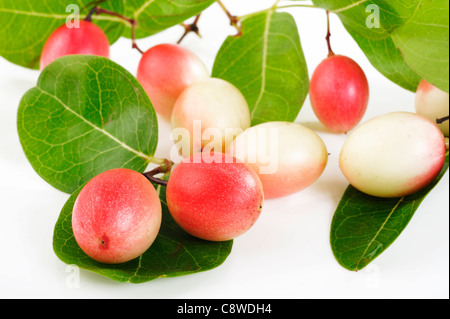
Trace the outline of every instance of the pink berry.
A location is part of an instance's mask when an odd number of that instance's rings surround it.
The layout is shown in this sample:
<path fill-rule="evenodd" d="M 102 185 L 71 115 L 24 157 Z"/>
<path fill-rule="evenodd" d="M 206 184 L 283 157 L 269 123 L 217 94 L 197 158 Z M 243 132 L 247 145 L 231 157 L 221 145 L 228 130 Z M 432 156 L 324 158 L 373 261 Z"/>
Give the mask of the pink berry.
<path fill-rule="evenodd" d="M 168 183 L 166 197 L 169 210 L 175 221 L 188 233 L 199 238 L 212 241 L 224 241 L 233 239 L 241 235 L 250 229 L 260 216 L 264 197 L 261 183 L 256 173 L 243 163 L 237 161 L 234 157 L 225 154 L 213 153 L 215 154 L 197 153 L 176 166 L 173 170 Z"/>
<path fill-rule="evenodd" d="M 109 58 L 110 52 L 110 44 L 103 30 L 93 23 L 87 21 L 81 20 L 79 27 L 69 28 L 64 24 L 55 30 L 46 41 L 41 55 L 40 66 L 41 70 L 43 69 L 54 60 L 63 56 L 77 54 L 92 55 L 103 56 Z"/>
<path fill-rule="evenodd" d="M 89 256 L 97 261 L 110 264 L 115 264 L 129 261 L 143 254 L 151 245 L 155 239 L 160 229 L 162 215 L 160 199 L 151 183 L 140 173 L 127 169 L 113 169 L 100 174 L 87 183 L 77 197 L 72 214 L 72 226 L 75 238 L 81 249 Z"/>
<path fill-rule="evenodd" d="M 183 90 L 198 81 L 204 80 L 209 77 L 209 73 L 203 62 L 193 53 L 187 49 L 175 44 L 161 44 L 151 48 L 143 54 L 138 67 L 137 74 L 137 78 L 147 93 L 157 113 L 161 115 L 164 119 L 169 120 L 176 100 Z"/>
<path fill-rule="evenodd" d="M 236 87 L 230 83 L 224 80 L 216 78 L 209 78 L 209 79 L 195 83 L 184 91 L 177 100 L 173 110 L 171 121 L 172 133 L 172 137 L 181 155 L 187 157 L 206 149 L 213 150 L 219 152 L 226 152 L 228 146 L 232 143 L 234 138 L 250 126 L 251 122 L 251 118 L 249 108 L 246 99 Z"/>
<path fill-rule="evenodd" d="M 341 150 L 340 159 L 340 168 L 351 185 L 363 192 L 376 197 L 401 197 L 413 194 L 427 186 L 436 178 L 443 166 L 445 159 L 446 148 L 443 135 L 438 126 L 425 117 L 410 112 L 394 112 L 373 118 L 360 126 L 349 135 Z"/>
<path fill-rule="evenodd" d="M 328 162 L 328 152 L 323 140 L 313 131 L 297 123 L 281 122 L 267 122 L 249 128 L 237 137 L 227 152 L 248 165 L 258 174 L 263 186 L 265 198 L 270 199 L 277 198 L 293 194 L 309 187 L 321 176 Z"/>
<path fill-rule="evenodd" d="M 327 128 L 336 133 L 344 133 L 349 131 L 355 127 L 362 119 L 367 109 L 369 97 L 369 87 L 367 79 L 361 67 L 353 60 L 347 57 L 340 55 L 332 55 L 320 63 L 314 72 L 310 84 L 310 98 L 313 109 L 317 117 Z"/>

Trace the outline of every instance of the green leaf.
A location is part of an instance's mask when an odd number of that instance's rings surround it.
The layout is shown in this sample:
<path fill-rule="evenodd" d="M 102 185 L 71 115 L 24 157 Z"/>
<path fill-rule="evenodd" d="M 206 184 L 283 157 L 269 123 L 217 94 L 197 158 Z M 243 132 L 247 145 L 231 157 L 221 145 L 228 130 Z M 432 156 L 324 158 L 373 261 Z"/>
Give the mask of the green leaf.
<path fill-rule="evenodd" d="M 269 10 L 269 11 L 251 16 L 242 22 L 242 37 L 228 37 L 217 54 L 212 73 L 214 77 L 221 78 L 234 84 L 243 94 L 248 102 L 252 118 L 252 125 L 270 121 L 295 121 L 309 91 L 309 79 L 307 66 L 301 45 L 297 26 L 292 16 L 287 13 L 279 13 Z"/>
<path fill-rule="evenodd" d="M 421 77 L 414 72 L 405 62 L 401 53 L 396 47 L 391 37 L 390 36 L 384 39 L 378 40 L 369 39 L 348 30 L 356 42 L 365 54 L 368 59 L 375 68 L 388 79 L 402 87 L 413 92 L 417 90 Z"/>
<path fill-rule="evenodd" d="M 345 27 L 355 33 L 363 36 L 367 38 L 378 39 L 382 39 L 387 37 L 397 28 L 405 23 L 413 15 L 421 0 L 407 0 L 397 1 L 375 0 L 313 0 L 313 3 L 317 6 L 328 10 L 338 15 Z"/>
<path fill-rule="evenodd" d="M 426 80 L 444 91 L 449 92 L 449 0 L 423 0 L 414 15 L 401 27 L 396 30 L 392 35 L 395 45 L 399 48 L 403 55 L 407 64 L 418 74 Z"/>
<path fill-rule="evenodd" d="M 385 199 L 366 195 L 350 185 L 344 194 L 338 206 L 332 221 L 330 238 L 332 251 L 337 261 L 345 268 L 352 271 L 357 271 L 363 269 L 389 247 L 398 237 L 407 226 L 421 203 L 438 183 L 447 171 L 449 166 L 449 156 L 447 151 L 445 164 L 440 173 L 433 183 L 426 188 L 412 195 L 400 198 Z"/>
<path fill-rule="evenodd" d="M 125 69 L 107 58 L 94 56 L 73 55 L 57 59 L 43 70 L 36 86 L 27 92 L 20 102 L 17 121 L 19 137 L 26 156 L 37 173 L 50 184 L 62 191 L 71 193 L 84 183 L 105 170 L 121 167 L 142 171 L 148 166 L 156 149 L 158 137 L 158 128 L 156 114 L 148 97 L 137 80 Z"/>
<path fill-rule="evenodd" d="M 69 2 L 64 0 L 43 0 L 39 1 L 17 0 L 0 0 L 0 19 L 1 23 L 0 34 L 0 55 L 11 62 L 28 68 L 39 69 L 39 61 L 42 50 L 47 39 L 54 30 L 65 23 L 67 18 L 74 12 L 70 11 L 66 12 L 66 8 L 69 4 L 78 6 L 80 10 L 80 15 L 86 15 L 90 9 L 89 4 L 93 5 L 91 0 L 73 0 Z M 98 16 L 94 15 L 92 20 L 103 29 L 108 37 L 110 43 L 114 43 L 121 35 L 126 25 L 115 17 L 102 15 Z M 108 1 L 100 6 L 118 13 L 123 13 L 124 10 L 122 1 Z"/>
<path fill-rule="evenodd" d="M 74 193 L 69 199 L 62 210 L 54 229 L 53 248 L 56 255 L 64 262 L 99 274 L 120 282 L 141 283 L 164 277 L 172 277 L 186 275 L 209 270 L 220 266 L 226 259 L 231 252 L 233 241 L 219 242 L 211 242 L 198 239 L 184 232 L 175 222 L 172 218 L 165 202 L 165 187 L 155 186 L 160 196 L 163 212 L 162 226 L 156 239 L 150 248 L 141 256 L 131 261 L 122 264 L 112 265 L 100 263 L 87 256 L 78 245 L 73 235 L 71 220 L 73 206 L 81 188 Z"/>
<path fill-rule="evenodd" d="M 126 15 L 139 23 L 136 29 L 136 38 L 142 38 L 154 34 L 181 23 L 190 18 L 200 13 L 216 1 L 217 0 L 144 0 L 126 0 Z M 129 37 L 131 36 L 131 32 L 125 32 L 124 36 Z"/>

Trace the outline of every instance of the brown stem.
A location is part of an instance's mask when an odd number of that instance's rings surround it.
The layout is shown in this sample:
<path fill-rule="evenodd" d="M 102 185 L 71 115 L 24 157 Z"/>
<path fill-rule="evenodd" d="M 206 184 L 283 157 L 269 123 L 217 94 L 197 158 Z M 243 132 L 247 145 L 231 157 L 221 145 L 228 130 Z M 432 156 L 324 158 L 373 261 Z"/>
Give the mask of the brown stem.
<path fill-rule="evenodd" d="M 230 25 L 236 28 L 237 32 L 238 32 L 235 36 L 237 37 L 242 35 L 242 27 L 239 23 L 239 19 L 238 16 L 236 16 L 232 15 L 220 0 L 217 0 L 217 2 L 230 20 Z"/>
<path fill-rule="evenodd" d="M 170 172 L 174 164 L 172 161 L 166 159 L 162 165 L 157 167 L 150 171 L 145 173 L 143 173 L 143 176 L 147 178 L 150 181 L 163 186 L 167 186 L 168 182 L 169 181 L 165 180 L 155 177 L 155 175 L 162 174 L 166 174 Z"/>
<path fill-rule="evenodd" d="M 91 10 L 88 14 L 85 19 L 87 21 L 91 21 L 93 14 L 105 14 L 113 16 L 118 17 L 130 23 L 131 27 L 131 32 L 132 48 L 138 50 L 142 55 L 144 52 L 138 46 L 136 42 L 135 31 L 135 29 L 137 25 L 138 24 L 136 20 L 127 17 L 120 14 L 97 6 L 92 9 Z"/>
<path fill-rule="evenodd" d="M 198 22 L 201 14 L 198 14 L 192 24 L 181 24 L 185 29 L 185 31 L 181 38 L 177 41 L 177 45 L 178 43 L 179 45 L 186 36 L 188 34 L 191 32 L 193 32 L 199 36 L 200 38 L 201 36 L 199 32 Z"/>
<path fill-rule="evenodd" d="M 442 124 L 444 122 L 449 120 L 449 116 L 445 116 L 447 117 L 440 118 L 436 120 L 437 125 L 438 124 Z"/>
<path fill-rule="evenodd" d="M 328 57 L 334 56 L 335 54 L 332 49 L 331 44 L 330 37 L 331 39 L 330 22 L 329 12 L 328 10 L 326 11 L 327 17 L 327 34 L 325 40 L 326 38 L 328 49 Z"/>

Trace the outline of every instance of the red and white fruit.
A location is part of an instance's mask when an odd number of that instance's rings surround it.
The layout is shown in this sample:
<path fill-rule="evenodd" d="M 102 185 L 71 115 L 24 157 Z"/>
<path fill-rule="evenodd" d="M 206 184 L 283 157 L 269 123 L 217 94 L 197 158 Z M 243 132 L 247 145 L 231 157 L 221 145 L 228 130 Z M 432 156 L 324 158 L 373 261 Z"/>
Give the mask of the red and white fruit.
<path fill-rule="evenodd" d="M 250 168 L 229 155 L 217 153 L 197 153 L 190 158 L 186 159 L 174 168 L 168 182 L 166 195 L 168 207 L 171 214 L 180 227 L 193 236 L 210 241 L 224 241 L 233 239 L 248 231 L 258 219 L 261 213 L 264 196 L 261 183 L 256 173 Z"/>
<path fill-rule="evenodd" d="M 107 37 L 102 29 L 93 23 L 82 20 L 79 23 L 79 27 L 68 28 L 65 24 L 56 29 L 49 37 L 46 42 L 43 49 L 40 60 L 40 69 L 43 69 L 54 60 L 63 56 L 78 54 L 103 56 L 109 58 L 110 54 L 110 45 Z"/>
<path fill-rule="evenodd" d="M 332 55 L 321 62 L 315 70 L 311 79 L 310 88 L 310 100 L 314 111 L 317 117 L 323 125 L 333 132 L 338 133 L 344 133 L 349 131 L 355 127 L 362 119 L 368 107 L 369 95 L 369 87 L 367 79 L 364 72 L 358 64 L 353 60 L 345 56 L 339 55 Z"/>
<path fill-rule="evenodd" d="M 179 45 L 173 44 L 160 44 L 151 48 L 144 53 L 140 61 L 137 72 L 137 78 L 147 93 L 157 113 L 161 115 L 165 120 L 170 120 L 172 110 L 177 99 L 184 89 L 197 82 L 209 78 L 209 72 L 203 62 L 193 53 L 189 50 Z"/>
<path fill-rule="evenodd" d="M 449 94 L 426 81 L 427 80 L 422 80 L 419 85 L 416 95 L 415 105 L 417 113 L 426 117 L 433 121 L 449 116 Z M 447 120 L 440 124 L 437 124 L 445 136 L 448 137 L 449 135 L 449 121 Z"/>
<path fill-rule="evenodd" d="M 396 197 L 401 197 L 412 194 L 426 187 L 436 178 L 443 166 L 445 159 L 446 148 L 443 135 L 435 123 L 424 117 L 414 113 L 402 112 L 394 112 L 371 119 L 353 131 L 348 137 L 341 150 L 340 159 L 340 169 L 351 185 L 363 192 L 373 196 L 389 198 Z"/>
<path fill-rule="evenodd" d="M 229 148 L 228 152 L 251 167 L 258 175 L 262 183 L 266 199 L 282 197 L 298 192 L 312 185 L 322 174 L 328 162 L 328 152 L 322 139 L 313 131 L 299 124 L 286 122 L 268 122 L 251 127 L 238 136 Z"/>
<path fill-rule="evenodd" d="M 89 256 L 95 260 L 104 263 L 115 264 L 129 261 L 143 254 L 151 245 L 157 236 L 161 225 L 162 211 L 160 200 L 154 187 L 142 174 L 128 169 L 113 169 L 100 174 L 88 182 L 80 192 L 74 205 L 72 216 L 72 227 L 75 238 L 81 249 Z"/>
<path fill-rule="evenodd" d="M 198 152 L 200 152 L 206 147 L 217 152 L 225 152 L 229 145 L 233 142 L 234 138 L 250 126 L 250 114 L 248 105 L 245 98 L 239 90 L 233 85 L 225 80 L 214 78 L 210 78 L 203 81 L 197 82 L 185 90 L 183 92 L 177 100 L 173 110 L 171 122 L 173 133 L 173 137 L 183 156 L 188 157 Z"/>

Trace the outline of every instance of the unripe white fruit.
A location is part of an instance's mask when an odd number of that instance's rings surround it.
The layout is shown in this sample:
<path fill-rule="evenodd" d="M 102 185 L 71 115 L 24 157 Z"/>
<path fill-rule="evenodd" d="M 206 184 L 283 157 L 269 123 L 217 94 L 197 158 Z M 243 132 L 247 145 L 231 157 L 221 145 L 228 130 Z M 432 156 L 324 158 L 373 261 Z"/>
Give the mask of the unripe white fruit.
<path fill-rule="evenodd" d="M 415 105 L 417 113 L 426 117 L 435 122 L 438 119 L 443 118 L 449 115 L 449 94 L 443 91 L 429 83 L 425 80 L 422 80 L 419 85 L 418 89 L 417 89 Z M 437 125 L 441 130 L 445 136 L 449 137 L 449 120 Z"/>
<path fill-rule="evenodd" d="M 186 157 L 199 152 L 205 148 L 219 152 L 224 152 L 232 142 L 234 138 L 250 126 L 250 114 L 248 105 L 244 97 L 238 89 L 229 82 L 215 78 L 208 78 L 210 79 L 198 82 L 185 89 L 176 102 L 172 114 L 171 122 L 172 128 L 172 136 L 182 155 Z"/>
<path fill-rule="evenodd" d="M 373 196 L 389 198 L 410 195 L 426 187 L 436 178 L 444 164 L 446 149 L 443 134 L 432 121 L 420 115 L 407 112 L 393 112 L 371 119 L 353 131 L 348 137 L 341 150 L 340 159 L 340 168 L 351 185 L 363 192 Z"/>
<path fill-rule="evenodd" d="M 287 122 L 268 122 L 249 128 L 237 137 L 227 152 L 248 165 L 258 174 L 262 183 L 266 199 L 282 197 L 298 192 L 312 185 L 322 174 L 328 161 L 328 153 L 325 145 L 321 138 L 313 131 L 299 124 Z"/>

